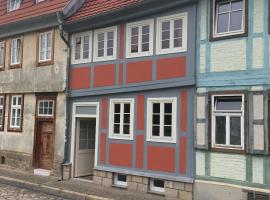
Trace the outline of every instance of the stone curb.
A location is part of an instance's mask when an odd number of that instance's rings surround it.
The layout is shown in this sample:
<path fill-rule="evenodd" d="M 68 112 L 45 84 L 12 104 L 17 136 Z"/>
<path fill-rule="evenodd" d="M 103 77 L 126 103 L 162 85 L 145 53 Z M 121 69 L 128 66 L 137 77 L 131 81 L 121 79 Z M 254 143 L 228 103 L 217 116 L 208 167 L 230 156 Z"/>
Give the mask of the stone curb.
<path fill-rule="evenodd" d="M 93 195 L 78 193 L 80 192 L 76 192 L 63 189 L 51 187 L 46 185 L 35 183 L 30 182 L 12 178 L 1 176 L 0 177 L 0 183 L 5 184 L 7 184 L 15 186 L 32 190 L 56 196 L 62 198 L 74 200 L 114 200 L 112 199 L 106 198 Z"/>

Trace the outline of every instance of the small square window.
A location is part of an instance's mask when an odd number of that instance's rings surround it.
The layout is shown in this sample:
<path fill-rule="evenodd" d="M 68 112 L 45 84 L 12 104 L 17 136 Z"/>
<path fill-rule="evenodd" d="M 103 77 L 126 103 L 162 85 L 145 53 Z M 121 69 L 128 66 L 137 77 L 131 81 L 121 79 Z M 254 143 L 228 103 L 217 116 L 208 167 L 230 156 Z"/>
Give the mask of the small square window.
<path fill-rule="evenodd" d="M 246 24 L 245 25 L 246 12 L 245 8 L 246 0 L 231 0 L 221 1 L 213 0 L 213 18 L 214 16 L 213 25 L 213 37 L 215 38 L 232 35 L 237 35 L 242 34 L 245 32 L 245 28 Z"/>
<path fill-rule="evenodd" d="M 38 116 L 47 117 L 53 117 L 54 113 L 54 100 L 39 100 L 38 103 Z"/>
<path fill-rule="evenodd" d="M 150 191 L 154 192 L 163 193 L 165 192 L 165 182 L 163 180 L 157 179 L 150 179 Z"/>
<path fill-rule="evenodd" d="M 123 174 L 114 174 L 114 185 L 122 187 L 127 187 L 127 176 Z"/>

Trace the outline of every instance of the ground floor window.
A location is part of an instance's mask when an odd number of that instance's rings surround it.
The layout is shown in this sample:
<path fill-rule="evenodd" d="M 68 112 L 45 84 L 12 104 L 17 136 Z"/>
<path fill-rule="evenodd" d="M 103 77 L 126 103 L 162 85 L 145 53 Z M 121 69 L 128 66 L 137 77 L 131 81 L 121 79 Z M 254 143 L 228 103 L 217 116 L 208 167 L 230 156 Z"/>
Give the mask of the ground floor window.
<path fill-rule="evenodd" d="M 164 193 L 165 191 L 165 182 L 163 180 L 157 179 L 152 179 L 151 177 L 150 182 L 150 191 L 155 192 Z"/>
<path fill-rule="evenodd" d="M 127 176 L 123 174 L 114 174 L 114 185 L 123 187 L 127 187 Z"/>
<path fill-rule="evenodd" d="M 9 121 L 9 129 L 13 130 L 14 131 L 20 131 L 22 127 L 22 120 L 23 100 L 23 95 L 11 95 L 10 98 Z"/>
<path fill-rule="evenodd" d="M 5 97 L 4 96 L 0 96 L 0 130 L 3 130 L 4 128 L 4 116 L 5 104 L 4 106 L 5 101 Z"/>

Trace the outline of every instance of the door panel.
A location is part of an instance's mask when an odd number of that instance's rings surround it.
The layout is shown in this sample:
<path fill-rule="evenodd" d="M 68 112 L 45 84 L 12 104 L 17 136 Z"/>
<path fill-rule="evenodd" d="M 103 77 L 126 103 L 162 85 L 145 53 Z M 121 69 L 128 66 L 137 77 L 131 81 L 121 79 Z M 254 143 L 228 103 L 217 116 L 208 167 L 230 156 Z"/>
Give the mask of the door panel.
<path fill-rule="evenodd" d="M 37 131 L 38 129 L 37 140 L 37 167 L 39 168 L 51 170 L 53 162 L 54 146 L 54 139 L 53 122 L 49 122 L 42 121 L 38 122 L 38 124 Z"/>
<path fill-rule="evenodd" d="M 75 167 L 75 177 L 91 175 L 93 174 L 94 163 L 95 153 L 95 145 L 96 125 L 96 119 L 94 118 L 91 118 L 87 119 L 77 119 L 76 140 L 76 146 Z"/>

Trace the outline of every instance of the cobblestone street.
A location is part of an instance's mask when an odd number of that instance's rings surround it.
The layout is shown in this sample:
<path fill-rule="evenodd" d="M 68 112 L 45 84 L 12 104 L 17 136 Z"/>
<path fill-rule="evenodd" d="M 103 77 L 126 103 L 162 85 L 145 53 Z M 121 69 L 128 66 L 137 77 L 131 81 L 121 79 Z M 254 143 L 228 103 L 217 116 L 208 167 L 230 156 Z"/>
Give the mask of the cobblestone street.
<path fill-rule="evenodd" d="M 64 200 L 64 199 L 49 195 L 38 192 L 35 192 L 30 190 L 12 186 L 3 184 L 0 184 L 0 200 Z"/>

